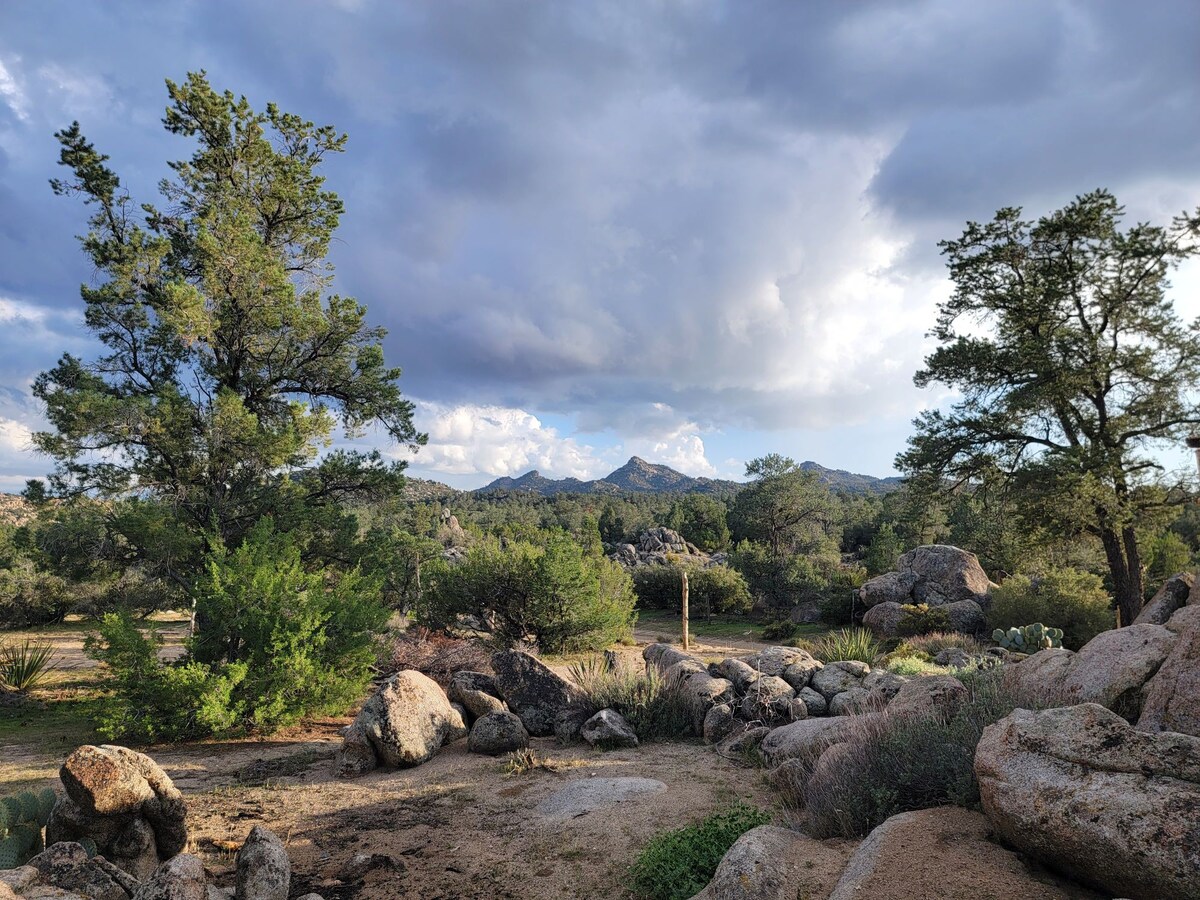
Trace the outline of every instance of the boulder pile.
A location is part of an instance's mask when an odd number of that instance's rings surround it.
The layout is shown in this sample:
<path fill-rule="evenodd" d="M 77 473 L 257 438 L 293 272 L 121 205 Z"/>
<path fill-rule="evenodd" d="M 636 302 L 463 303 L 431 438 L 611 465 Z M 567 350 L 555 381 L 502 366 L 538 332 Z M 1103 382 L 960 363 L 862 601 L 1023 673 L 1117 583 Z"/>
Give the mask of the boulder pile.
<path fill-rule="evenodd" d="M 870 579 L 859 588 L 858 600 L 867 610 L 862 623 L 878 635 L 889 638 L 897 636 L 901 622 L 920 605 L 944 609 L 950 629 L 963 633 L 977 634 L 984 630 L 993 587 L 975 554 L 949 545 L 927 545 L 911 550 L 900 557 L 896 570 Z"/>
<path fill-rule="evenodd" d="M 281 840 L 268 829 L 256 825 L 237 854 L 235 888 L 223 889 L 208 883 L 201 859 L 184 851 L 188 838 L 186 805 L 177 787 L 150 757 L 123 747 L 85 745 L 72 752 L 59 772 L 65 793 L 57 800 L 46 828 L 46 848 L 21 867 L 0 871 L 0 900 L 216 900 L 288 900 L 291 876 L 290 862 Z M 321 900 L 313 893 L 302 900 Z"/>
<path fill-rule="evenodd" d="M 678 532 L 658 525 L 641 533 L 635 543 L 615 544 L 609 553 L 609 558 L 627 568 L 650 565 L 687 564 L 701 567 L 723 563 L 727 560 L 724 554 L 709 555 L 683 538 Z"/>
<path fill-rule="evenodd" d="M 166 774 L 150 757 L 124 747 L 84 745 L 72 752 L 61 767 L 60 776 L 65 792 L 56 802 L 46 827 L 46 845 L 62 842 L 90 842 L 99 853 L 121 870 L 139 880 L 149 877 L 161 863 L 179 854 L 185 847 L 188 835 L 185 804 L 180 793 Z"/>

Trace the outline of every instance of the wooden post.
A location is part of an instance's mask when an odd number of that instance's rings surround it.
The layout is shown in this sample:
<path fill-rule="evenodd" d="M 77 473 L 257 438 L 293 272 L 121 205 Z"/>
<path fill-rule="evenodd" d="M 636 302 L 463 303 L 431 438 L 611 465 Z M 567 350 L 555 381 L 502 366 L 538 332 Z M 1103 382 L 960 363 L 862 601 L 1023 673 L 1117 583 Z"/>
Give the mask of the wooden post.
<path fill-rule="evenodd" d="M 689 591 L 688 576 L 686 571 L 682 571 L 682 649 L 686 651 L 689 649 Z"/>

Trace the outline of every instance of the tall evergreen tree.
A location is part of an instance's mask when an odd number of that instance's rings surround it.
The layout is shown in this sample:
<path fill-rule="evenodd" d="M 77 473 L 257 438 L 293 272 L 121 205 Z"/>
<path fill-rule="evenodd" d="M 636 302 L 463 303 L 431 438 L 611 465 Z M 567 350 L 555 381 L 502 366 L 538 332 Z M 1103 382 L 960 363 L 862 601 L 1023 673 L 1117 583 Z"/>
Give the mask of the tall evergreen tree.
<path fill-rule="evenodd" d="M 318 449 L 331 443 L 338 425 L 350 437 L 375 424 L 392 440 L 414 447 L 423 442 L 397 384 L 401 370 L 384 365 L 381 328 L 367 325 L 364 307 L 353 299 L 329 293 L 333 272 L 326 255 L 344 205 L 317 171 L 326 155 L 344 150 L 346 136 L 269 105 L 257 113 L 245 98 L 215 91 L 201 71 L 180 84 L 167 81 L 166 131 L 197 142 L 191 158 L 168 163 L 173 176 L 160 182 L 162 205 L 137 204 L 76 123 L 56 135 L 69 177 L 51 183 L 56 194 L 79 195 L 93 211 L 82 244 L 99 277 L 82 288 L 87 326 L 104 348 L 90 363 L 68 354 L 34 383 L 52 429 L 35 435 L 34 444 L 58 463 L 49 483 L 58 495 L 149 496 L 164 501 L 154 517 L 127 516 L 115 525 L 134 555 L 153 556 L 166 534 L 213 532 L 223 545 L 234 547 L 259 519 L 297 504 L 308 509 L 396 486 L 404 464 L 386 464 L 378 453 L 332 452 L 318 462 Z M 180 581 L 193 577 L 204 542 L 198 538 L 160 562 Z"/>
<path fill-rule="evenodd" d="M 1111 194 L 1100 189 L 1035 222 L 1023 219 L 1019 208 L 1001 209 L 988 224 L 969 223 L 959 239 L 941 243 L 955 291 L 942 305 L 932 334 L 940 343 L 914 378 L 919 388 L 941 382 L 961 395 L 948 411 L 930 410 L 915 420 L 916 432 L 896 462 L 906 473 L 964 482 L 995 469 L 1013 480 L 1029 519 L 1065 534 L 1084 530 L 1103 544 L 1122 624 L 1130 624 L 1142 606 L 1143 560 L 1137 531 L 1184 495 L 1165 490 L 1154 448 L 1181 441 L 1200 421 L 1200 322 L 1181 322 L 1167 296 L 1169 270 L 1200 251 L 1200 214 L 1178 216 L 1168 228 L 1140 223 L 1122 231 L 1123 210 Z"/>

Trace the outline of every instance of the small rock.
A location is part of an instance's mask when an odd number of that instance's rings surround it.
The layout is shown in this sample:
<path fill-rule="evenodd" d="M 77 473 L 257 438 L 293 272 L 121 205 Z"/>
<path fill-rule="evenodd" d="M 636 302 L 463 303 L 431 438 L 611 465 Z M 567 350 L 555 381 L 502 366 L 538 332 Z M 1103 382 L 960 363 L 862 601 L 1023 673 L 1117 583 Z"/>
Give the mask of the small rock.
<path fill-rule="evenodd" d="M 823 716 L 827 714 L 828 708 L 828 704 L 823 695 L 810 687 L 804 687 L 799 690 L 797 694 L 797 699 L 804 701 L 808 716 Z"/>
<path fill-rule="evenodd" d="M 703 726 L 703 737 L 706 743 L 713 744 L 718 743 L 735 731 L 743 727 L 735 715 L 732 705 L 726 703 L 713 706 L 706 714 Z"/>
<path fill-rule="evenodd" d="M 625 718 L 612 709 L 604 709 L 595 714 L 582 726 L 581 735 L 590 746 L 604 748 L 633 748 L 638 746 L 638 738 Z"/>
<path fill-rule="evenodd" d="M 377 853 L 358 852 L 343 865 L 337 877 L 344 882 L 355 882 L 361 880 L 368 872 L 382 868 L 403 870 L 405 868 L 402 862 L 390 855 Z"/>
<path fill-rule="evenodd" d="M 494 678 L 486 674 L 464 670 L 453 674 L 448 685 L 447 693 L 450 701 L 459 704 L 467 710 L 471 720 L 478 718 L 491 712 L 507 711 L 507 707 L 500 697 L 500 690 Z"/>
<path fill-rule="evenodd" d="M 717 745 L 717 749 L 720 754 L 727 757 L 738 756 L 757 750 L 765 738 L 773 730 L 765 726 L 759 726 L 745 729 L 739 733 L 734 733 Z"/>
<path fill-rule="evenodd" d="M 337 778 L 351 778 L 360 776 L 376 769 L 379 763 L 376 753 L 364 730 L 355 723 L 345 730 L 343 743 L 335 755 L 334 770 Z"/>
<path fill-rule="evenodd" d="M 262 826 L 254 826 L 237 855 L 236 900 L 287 900 L 290 887 L 291 867 L 285 848 L 279 838 L 271 831 Z"/>
<path fill-rule="evenodd" d="M 520 719 L 512 712 L 494 712 L 477 719 L 472 728 L 468 740 L 468 751 L 475 753 L 496 756 L 529 747 L 529 735 Z"/>
<path fill-rule="evenodd" d="M 837 694 L 855 687 L 860 687 L 862 679 L 870 672 L 870 667 L 860 661 L 836 661 L 828 664 L 813 674 L 810 685 L 829 702 Z"/>
<path fill-rule="evenodd" d="M 189 854 L 179 854 L 159 866 L 148 880 L 142 885 L 134 895 L 133 900 L 207 900 L 207 887 L 203 865 L 197 857 Z"/>
<path fill-rule="evenodd" d="M 840 716 L 855 715 L 868 710 L 875 706 L 877 702 L 870 692 L 860 687 L 854 687 L 845 691 L 835 694 L 829 702 L 828 712 L 830 716 Z"/>

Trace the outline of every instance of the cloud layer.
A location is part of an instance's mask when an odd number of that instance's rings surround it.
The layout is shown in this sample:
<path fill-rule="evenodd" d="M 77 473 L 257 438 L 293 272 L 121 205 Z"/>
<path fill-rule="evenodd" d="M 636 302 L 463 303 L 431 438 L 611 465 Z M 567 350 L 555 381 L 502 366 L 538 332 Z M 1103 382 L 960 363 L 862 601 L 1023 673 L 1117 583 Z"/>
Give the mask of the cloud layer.
<path fill-rule="evenodd" d="M 420 470 L 482 480 L 535 467 L 555 476 L 604 474 L 615 455 L 633 452 L 700 474 L 716 473 L 706 443 L 734 462 L 776 448 L 803 458 L 805 432 L 844 432 L 844 452 L 824 462 L 885 473 L 924 397 L 911 386 L 937 301 L 947 294 L 935 243 L 1001 206 L 1024 204 L 1039 214 L 1101 184 L 1113 189 L 1137 216 L 1162 218 L 1200 201 L 1200 86 L 1194 52 L 1200 44 L 1200 11 L 1193 3 L 951 2 L 598 4 L 320 3 L 221 2 L 154 6 L 132 1 L 71 7 L 69 20 L 48 4 L 10 4 L 0 11 L 0 205 L 0 384 L 19 392 L 68 345 L 77 346 L 77 284 L 91 275 L 72 243 L 84 213 L 44 188 L 57 154 L 50 134 L 75 117 L 136 191 L 148 191 L 186 147 L 161 131 L 162 79 L 206 67 L 214 83 L 349 131 L 349 152 L 326 171 L 348 208 L 334 253 L 341 291 L 358 296 L 388 329 L 387 355 L 405 368 L 405 390 L 418 399 L 432 444 L 418 459 Z M 893 437 L 867 449 L 852 443 L 855 430 L 884 422 Z"/>

